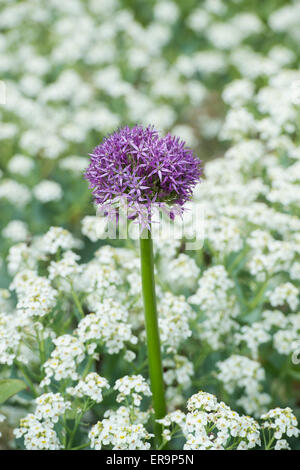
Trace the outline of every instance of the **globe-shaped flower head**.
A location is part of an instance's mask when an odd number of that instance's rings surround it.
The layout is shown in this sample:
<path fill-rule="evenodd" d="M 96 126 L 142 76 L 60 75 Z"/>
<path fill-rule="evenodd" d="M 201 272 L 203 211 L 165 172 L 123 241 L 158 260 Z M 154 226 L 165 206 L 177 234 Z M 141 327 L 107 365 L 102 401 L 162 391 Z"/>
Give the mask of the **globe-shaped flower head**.
<path fill-rule="evenodd" d="M 96 203 L 108 214 L 118 210 L 120 203 L 127 203 L 129 219 L 136 218 L 143 227 L 149 227 L 153 205 L 167 210 L 171 217 L 182 210 L 186 201 L 190 199 L 195 185 L 199 182 L 201 175 L 201 162 L 185 144 L 178 138 L 168 134 L 164 137 L 160 137 L 157 131 L 152 127 L 144 128 L 138 125 L 134 127 L 124 127 L 108 137 L 98 146 L 94 150 L 90 157 L 90 163 L 85 173 L 85 177 L 90 183 Z"/>

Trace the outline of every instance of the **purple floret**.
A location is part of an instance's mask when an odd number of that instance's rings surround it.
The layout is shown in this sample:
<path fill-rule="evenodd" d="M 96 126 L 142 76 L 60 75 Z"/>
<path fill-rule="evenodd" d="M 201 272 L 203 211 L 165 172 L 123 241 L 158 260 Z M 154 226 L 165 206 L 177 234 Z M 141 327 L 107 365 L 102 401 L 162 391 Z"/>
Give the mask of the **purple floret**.
<path fill-rule="evenodd" d="M 90 157 L 90 163 L 85 173 L 85 177 L 90 183 L 96 203 L 105 211 L 110 212 L 121 202 L 126 202 L 129 209 L 130 218 L 138 218 L 140 223 L 145 227 L 149 227 L 149 222 L 152 206 L 155 205 L 168 210 L 172 218 L 191 196 L 193 189 L 200 180 L 202 174 L 200 161 L 186 145 L 178 138 L 168 134 L 161 138 L 153 127 L 136 126 L 132 128 L 126 126 L 104 139 L 102 143 L 96 147 Z"/>

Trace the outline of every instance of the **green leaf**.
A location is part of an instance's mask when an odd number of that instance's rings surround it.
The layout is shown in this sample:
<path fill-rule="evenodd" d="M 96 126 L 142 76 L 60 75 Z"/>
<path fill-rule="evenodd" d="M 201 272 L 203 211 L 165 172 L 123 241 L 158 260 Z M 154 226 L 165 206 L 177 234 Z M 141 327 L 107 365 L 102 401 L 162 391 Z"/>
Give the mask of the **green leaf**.
<path fill-rule="evenodd" d="M 7 399 L 21 391 L 28 387 L 27 386 L 22 380 L 16 379 L 4 379 L 0 380 L 0 404 L 4 403 Z"/>

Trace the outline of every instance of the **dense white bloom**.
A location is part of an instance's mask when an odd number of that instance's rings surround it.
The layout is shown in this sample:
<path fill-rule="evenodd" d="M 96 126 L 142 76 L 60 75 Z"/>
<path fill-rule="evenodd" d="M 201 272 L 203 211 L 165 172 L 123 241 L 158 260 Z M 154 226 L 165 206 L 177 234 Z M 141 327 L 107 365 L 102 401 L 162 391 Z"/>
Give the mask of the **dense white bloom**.
<path fill-rule="evenodd" d="M 167 352 L 177 351 L 181 342 L 190 337 L 192 333 L 189 324 L 190 320 L 195 319 L 195 314 L 189 305 L 185 300 L 183 296 L 177 297 L 168 292 L 166 292 L 158 305 L 158 310 L 159 318 L 158 320 L 162 344 Z"/>
<path fill-rule="evenodd" d="M 260 345 L 270 341 L 271 337 L 269 333 L 266 331 L 266 327 L 262 324 L 258 322 L 254 322 L 251 326 L 243 325 L 239 331 L 235 333 L 234 338 L 237 344 L 245 343 L 250 350 L 252 355 L 252 359 L 258 359 L 258 350 Z"/>
<path fill-rule="evenodd" d="M 34 187 L 33 191 L 34 195 L 40 202 L 45 203 L 51 202 L 53 201 L 57 201 L 61 199 L 63 195 L 63 191 L 60 185 L 57 183 L 53 181 L 48 180 L 44 180 L 39 183 Z"/>
<path fill-rule="evenodd" d="M 34 167 L 34 163 L 32 159 L 24 156 L 22 155 L 14 155 L 10 160 L 8 164 L 8 169 L 11 173 L 18 174 L 25 176 L 29 175 L 31 171 L 32 171 Z"/>
<path fill-rule="evenodd" d="M 70 401 L 65 402 L 63 397 L 59 393 L 53 394 L 55 393 L 47 393 L 38 397 L 35 401 L 37 405 L 35 412 L 35 417 L 39 420 L 51 421 L 52 423 L 56 423 L 61 415 L 63 415 L 67 409 L 70 409 L 71 405 Z"/>
<path fill-rule="evenodd" d="M 225 89 L 222 95 L 224 102 L 234 107 L 238 107 L 243 105 L 247 103 L 252 97 L 254 92 L 254 86 L 251 81 L 245 79 L 237 80 L 230 83 Z"/>
<path fill-rule="evenodd" d="M 189 411 L 202 410 L 209 412 L 217 409 L 217 400 L 215 396 L 211 394 L 203 392 L 198 392 L 198 393 L 194 395 L 189 399 L 187 403 L 187 407 Z"/>
<path fill-rule="evenodd" d="M 103 304 L 97 304 L 96 312 L 86 315 L 80 322 L 76 331 L 76 333 L 82 342 L 87 344 L 91 351 L 96 348 L 99 343 L 105 345 L 109 354 L 113 354 L 119 352 L 124 346 L 127 341 L 134 344 L 138 341 L 132 333 L 131 325 L 127 323 L 128 313 L 124 306 L 111 299 L 106 299 Z"/>
<path fill-rule="evenodd" d="M 69 231 L 60 227 L 50 227 L 49 231 L 44 235 L 42 240 L 43 248 L 46 253 L 55 254 L 59 249 L 66 250 L 72 249 L 75 245 L 75 241 L 73 237 Z"/>
<path fill-rule="evenodd" d="M 33 275 L 23 282 L 22 288 L 16 287 L 18 298 L 17 308 L 23 311 L 27 316 L 37 316 L 42 317 L 51 312 L 56 303 L 57 291 L 51 286 L 50 282 L 47 278 L 38 276 L 33 274 Z"/>
<path fill-rule="evenodd" d="M 270 401 L 270 395 L 261 392 L 261 384 L 265 379 L 265 372 L 258 362 L 250 359 L 244 356 L 232 355 L 227 359 L 217 363 L 219 371 L 217 374 L 218 379 L 222 382 L 226 391 L 231 394 L 235 391 L 239 390 L 243 390 L 243 395 L 237 400 L 237 404 L 245 409 L 247 413 L 258 416 L 261 411 L 266 409 L 265 407 Z"/>
<path fill-rule="evenodd" d="M 30 202 L 31 198 L 31 194 L 28 188 L 24 185 L 12 180 L 2 180 L 0 183 L 0 199 L 4 198 L 8 200 L 12 204 L 18 207 L 23 208 Z"/>
<path fill-rule="evenodd" d="M 229 277 L 223 265 L 217 265 L 207 269 L 199 280 L 199 287 L 195 294 L 188 299 L 190 303 L 198 306 L 199 310 L 205 314 L 205 319 L 200 323 L 198 328 L 200 337 L 208 343 L 212 349 L 217 349 L 223 345 L 222 337 L 236 327 L 234 319 L 239 312 L 235 297 L 232 293 L 234 285 L 233 281 Z"/>
<path fill-rule="evenodd" d="M 144 378 L 140 375 L 133 375 L 131 376 L 125 376 L 117 380 L 115 384 L 114 389 L 118 391 L 119 393 L 117 397 L 117 402 L 122 402 L 128 397 L 132 398 L 134 406 L 139 406 L 144 395 L 145 396 L 151 396 L 150 388 L 148 384 Z"/>
<path fill-rule="evenodd" d="M 290 450 L 290 447 L 288 443 L 285 439 L 279 439 L 281 440 L 277 440 L 275 446 L 274 450 Z"/>
<path fill-rule="evenodd" d="M 269 298 L 271 305 L 275 307 L 280 306 L 286 303 L 288 304 L 290 308 L 294 311 L 297 309 L 299 302 L 299 290 L 292 283 L 288 282 L 289 283 L 282 284 L 276 287 L 274 291 L 269 291 Z"/>
<path fill-rule="evenodd" d="M 83 397 L 85 396 L 90 398 L 97 403 L 102 402 L 103 398 L 103 389 L 109 388 L 108 382 L 105 378 L 98 375 L 97 373 L 91 372 L 84 379 L 80 379 L 78 383 L 75 387 L 69 387 L 66 392 L 71 395 L 77 397 Z"/>
<path fill-rule="evenodd" d="M 176 383 L 180 385 L 184 388 L 188 388 L 190 385 L 193 377 L 194 371 L 193 363 L 184 356 L 176 354 L 172 359 L 167 359 L 163 360 L 163 365 L 166 370 L 163 375 L 165 383 L 169 385 Z M 177 397 L 177 401 L 181 402 L 180 401 L 180 397 Z M 169 407 L 170 403 L 168 399 Z"/>
<path fill-rule="evenodd" d="M 103 237 L 104 237 L 105 232 L 107 225 L 107 220 L 105 217 L 95 216 L 87 216 L 82 219 L 82 233 L 92 241 L 95 242 Z"/>
<path fill-rule="evenodd" d="M 157 20 L 168 23 L 171 23 L 175 22 L 178 17 L 179 13 L 178 7 L 176 5 L 173 1 L 170 1 L 164 0 L 155 5 L 154 12 L 154 16 Z"/>
<path fill-rule="evenodd" d="M 61 260 L 56 262 L 52 260 L 48 268 L 49 272 L 49 279 L 52 280 L 58 277 L 67 278 L 71 278 L 82 271 L 82 267 L 76 262 L 80 259 L 80 256 L 68 249 L 63 255 Z"/>
<path fill-rule="evenodd" d="M 0 363 L 5 364 L 12 365 L 13 361 L 17 355 L 20 342 L 21 338 L 21 334 L 18 329 L 18 325 L 14 316 L 10 314 L 0 313 Z"/>
<path fill-rule="evenodd" d="M 0 423 L 2 423 L 6 418 L 4 415 L 0 414 Z M 0 439 L 2 435 L 2 434 L 0 431 Z"/>
<path fill-rule="evenodd" d="M 166 280 L 173 290 L 186 288 L 190 289 L 194 287 L 200 272 L 200 270 L 196 263 L 194 259 L 190 257 L 183 253 L 182 252 L 179 256 L 171 260 L 166 260 L 165 264 L 162 266 L 162 270 L 165 271 L 165 276 Z"/>
<path fill-rule="evenodd" d="M 64 170 L 72 172 L 78 175 L 82 174 L 85 169 L 88 165 L 88 159 L 84 157 L 76 156 L 68 156 L 59 161 L 59 167 Z"/>
<path fill-rule="evenodd" d="M 52 377 L 57 381 L 69 378 L 76 380 L 80 378 L 77 372 L 77 366 L 85 359 L 85 351 L 84 344 L 74 336 L 66 334 L 55 339 L 53 341 L 55 348 L 52 352 L 50 357 L 43 365 L 45 372 L 45 376 L 41 383 L 41 386 L 49 385 Z"/>
<path fill-rule="evenodd" d="M 15 429 L 14 433 L 17 438 L 24 436 L 24 445 L 27 450 L 60 450 L 62 446 L 54 429 L 52 423 L 47 421 L 42 423 L 37 419 L 35 415 L 29 413 L 25 418 L 21 419 L 19 428 Z"/>
<path fill-rule="evenodd" d="M 89 437 L 91 441 L 91 447 L 96 450 L 100 450 L 110 445 L 113 450 L 150 450 L 150 443 L 146 442 L 153 436 L 147 432 L 143 424 L 144 417 L 139 411 L 130 409 L 123 406 L 115 411 L 109 410 L 105 412 L 105 417 L 106 418 L 94 425 L 89 433 Z"/>
<path fill-rule="evenodd" d="M 24 439 L 26 449 L 60 449 L 87 443 L 86 425 L 94 413 L 102 413 L 102 401 L 110 380 L 126 374 L 110 396 L 128 400 L 127 407 L 107 411 L 89 433 L 93 449 L 150 449 L 147 421 L 150 411 L 141 412 L 134 406 L 150 404 L 148 382 L 130 374 L 142 372 L 146 355 L 139 254 L 136 240 L 96 244 L 102 247 L 93 253 L 91 243 L 110 238 L 106 217 L 89 216 L 87 185 L 81 176 L 89 161 L 82 144 L 87 141 L 91 147 L 123 122 L 153 124 L 186 140 L 205 159 L 205 181 L 198 185 L 182 219 L 175 218 L 173 238 L 165 221 L 157 225 L 161 230 L 160 239 L 154 239 L 156 288 L 166 397 L 170 413 L 162 421 L 165 441 L 183 432 L 184 449 L 251 449 L 267 445 L 276 450 L 289 448 L 288 437 L 297 437 L 298 431 L 291 410 L 273 409 L 263 417 L 265 434 L 255 419 L 240 415 L 205 391 L 190 397 L 187 413 L 182 412 L 186 392 L 202 382 L 208 391 L 215 380 L 234 405 L 257 417 L 266 410 L 269 400 L 293 402 L 295 393 L 281 377 L 295 373 L 300 331 L 299 295 L 300 267 L 300 203 L 299 80 L 300 9 L 297 1 L 278 7 L 271 0 L 253 10 L 246 1 L 207 0 L 194 7 L 172 0 L 150 2 L 142 13 L 117 0 L 51 1 L 46 9 L 33 0 L 14 2 L 7 0 L 1 5 L 0 34 L 0 87 L 1 149 L 0 192 L 2 246 L 0 253 L 1 285 L 16 291 L 9 298 L 6 289 L 0 289 L 0 346 L 1 378 L 18 375 L 39 390 L 39 380 L 47 393 L 37 398 L 35 414 L 26 416 L 15 434 Z M 4 410 L 10 422 L 29 405 L 32 387 L 10 399 Z M 80 259 L 76 250 L 84 245 L 70 233 L 78 233 L 80 222 L 86 247 Z M 69 436 L 69 415 L 79 425 L 73 436 Z M 200 248 L 188 252 L 188 243 L 197 238 Z M 82 303 L 82 319 L 75 318 L 74 307 Z M 219 144 L 220 138 L 232 143 L 225 152 Z M 39 44 L 41 30 L 52 32 L 44 37 L 42 50 Z M 129 225 L 132 240 L 137 233 L 137 223 Z M 118 368 L 109 367 L 114 358 L 106 355 L 118 355 Z M 201 206 L 203 210 L 194 221 L 191 212 Z M 93 407 L 80 424 L 76 421 L 89 407 Z M 71 397 L 76 407 L 69 412 L 69 404 L 64 397 Z M 51 225 L 62 223 L 72 231 Z M 38 27 L 32 29 L 29 17 Z"/>
<path fill-rule="evenodd" d="M 2 235 L 6 238 L 10 239 L 14 242 L 20 242 L 25 241 L 28 235 L 28 233 L 27 224 L 26 224 L 20 220 L 12 220 L 2 231 Z"/>
<path fill-rule="evenodd" d="M 10 248 L 7 259 L 8 267 L 8 271 L 10 275 L 14 275 L 18 273 L 18 275 L 23 271 L 27 269 L 31 270 L 36 268 L 37 258 L 34 251 L 31 247 L 24 243 L 19 243 L 16 245 L 14 245 Z"/>
<path fill-rule="evenodd" d="M 263 424 L 264 428 L 274 432 L 274 436 L 276 440 L 280 440 L 284 434 L 289 437 L 293 436 L 298 437 L 300 433 L 299 429 L 297 428 L 298 422 L 291 409 L 288 407 L 283 409 L 277 408 L 271 410 L 261 416 L 261 419 L 265 421 Z"/>

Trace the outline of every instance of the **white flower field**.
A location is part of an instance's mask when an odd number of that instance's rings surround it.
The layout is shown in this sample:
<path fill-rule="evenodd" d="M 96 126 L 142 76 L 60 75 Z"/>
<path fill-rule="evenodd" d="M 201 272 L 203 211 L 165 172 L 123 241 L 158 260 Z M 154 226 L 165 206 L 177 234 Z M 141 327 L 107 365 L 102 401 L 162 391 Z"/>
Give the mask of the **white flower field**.
<path fill-rule="evenodd" d="M 2 0 L 0 9 L 0 450 L 263 450 L 300 449 L 300 151 L 300 0 L 25 0 Z M 150 379 L 144 313 L 138 236 L 107 237 L 108 218 L 99 215 L 84 174 L 94 147 L 119 128 L 154 125 L 162 136 L 169 132 L 184 140 L 202 162 L 203 177 L 195 188 L 187 210 L 172 221 L 173 232 L 181 236 L 170 236 L 168 216 L 162 215 L 159 236 L 153 238 L 158 322 L 167 414 L 157 419 L 153 383 Z M 201 217 L 195 221 L 192 215 L 201 206 Z M 132 220 L 129 226 L 134 234 L 138 225 Z"/>

